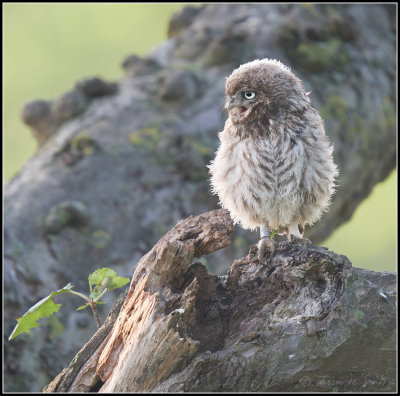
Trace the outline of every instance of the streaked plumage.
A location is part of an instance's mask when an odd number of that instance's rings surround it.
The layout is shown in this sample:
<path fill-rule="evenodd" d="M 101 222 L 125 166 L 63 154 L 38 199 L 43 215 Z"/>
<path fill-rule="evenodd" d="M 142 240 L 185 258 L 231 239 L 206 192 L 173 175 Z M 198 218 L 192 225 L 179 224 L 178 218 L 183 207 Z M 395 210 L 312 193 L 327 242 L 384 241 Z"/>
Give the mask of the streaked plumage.
<path fill-rule="evenodd" d="M 230 211 L 233 220 L 247 229 L 254 229 L 258 227 L 267 227 L 281 233 L 302 237 L 306 224 L 312 224 L 318 220 L 327 207 L 334 189 L 334 180 L 338 173 L 332 157 L 333 148 L 326 137 L 323 122 L 317 111 L 311 107 L 310 100 L 301 82 L 286 66 L 276 60 L 264 59 L 250 62 L 241 66 L 230 75 L 226 82 L 227 108 L 230 114 L 223 131 L 219 133 L 220 145 L 215 158 L 209 166 L 213 193 L 218 195 L 222 206 Z"/>

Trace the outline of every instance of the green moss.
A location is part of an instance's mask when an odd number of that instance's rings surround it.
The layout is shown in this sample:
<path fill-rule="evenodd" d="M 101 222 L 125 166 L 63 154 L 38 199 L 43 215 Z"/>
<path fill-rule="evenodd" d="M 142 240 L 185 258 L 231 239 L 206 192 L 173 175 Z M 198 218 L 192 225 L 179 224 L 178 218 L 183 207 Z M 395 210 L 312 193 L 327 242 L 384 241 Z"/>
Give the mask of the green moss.
<path fill-rule="evenodd" d="M 367 128 L 364 119 L 355 111 L 350 111 L 348 115 L 348 119 L 349 123 L 346 130 L 344 130 L 344 138 L 346 142 L 350 142 L 356 139 L 360 139 L 361 148 L 364 150 L 368 150 L 368 147 L 372 131 L 371 128 Z"/>
<path fill-rule="evenodd" d="M 298 62 L 305 68 L 310 71 L 316 72 L 320 72 L 324 70 L 334 69 L 337 70 L 343 68 L 349 61 L 349 57 L 347 52 L 343 46 L 343 44 L 340 39 L 334 38 L 322 42 L 302 41 L 299 45 L 296 51 L 298 58 Z"/>
<path fill-rule="evenodd" d="M 147 146 L 151 148 L 154 148 L 156 144 L 157 144 L 161 137 L 161 134 L 158 128 L 152 127 L 142 129 L 133 132 L 129 135 L 129 139 L 132 145 L 137 146 Z"/>
<path fill-rule="evenodd" d="M 70 145 L 71 150 L 77 150 L 81 152 L 85 155 L 93 154 L 94 150 L 94 140 L 86 133 L 81 133 L 77 135 L 71 140 L 71 147 Z"/>
<path fill-rule="evenodd" d="M 363 311 L 357 310 L 355 311 L 354 312 L 354 316 L 355 316 L 357 320 L 361 320 L 363 319 L 365 315 Z"/>
<path fill-rule="evenodd" d="M 97 230 L 92 233 L 89 243 L 95 247 L 96 248 L 101 249 L 107 246 L 111 239 L 111 238 L 110 234 L 103 230 Z"/>
<path fill-rule="evenodd" d="M 319 13 L 315 6 L 315 4 L 311 3 L 301 3 L 301 6 L 305 9 L 312 15 L 315 17 L 318 17 L 319 15 Z"/>
<path fill-rule="evenodd" d="M 349 328 L 347 328 L 345 332 L 345 342 L 343 342 L 347 345 L 351 343 L 350 342 L 351 332 Z"/>
<path fill-rule="evenodd" d="M 69 366 L 70 367 L 71 367 L 75 364 L 77 363 L 78 359 L 78 355 L 76 355 L 72 360 Z"/>
<path fill-rule="evenodd" d="M 202 141 L 198 140 L 191 140 L 190 143 L 191 147 L 202 157 L 206 157 L 210 156 L 213 152 L 213 149 L 210 147 L 204 144 Z"/>
<path fill-rule="evenodd" d="M 15 259 L 23 255 L 24 251 L 24 245 L 18 240 L 17 240 L 12 244 L 11 255 Z"/>
<path fill-rule="evenodd" d="M 352 121 L 352 125 L 348 131 L 347 136 L 353 138 L 356 136 L 361 136 L 361 146 L 363 150 L 368 150 L 368 146 L 370 141 L 372 129 L 371 128 L 367 128 L 366 124 L 364 120 L 360 115 L 353 111 L 350 115 Z"/>
<path fill-rule="evenodd" d="M 87 155 L 93 154 L 99 147 L 98 143 L 88 134 L 83 132 L 77 135 L 70 140 L 64 147 L 61 151 L 61 153 L 68 152 L 76 158 L 80 158 Z"/>
<path fill-rule="evenodd" d="M 336 17 L 317 26 L 312 24 L 301 27 L 297 24 L 289 23 L 283 27 L 277 39 L 279 45 L 286 53 L 289 58 L 308 72 L 320 72 L 329 70 L 337 72 L 343 69 L 348 65 L 350 58 L 343 41 L 341 29 L 337 30 L 338 20 Z M 318 13 L 313 4 L 304 6 L 312 13 Z"/>
<path fill-rule="evenodd" d="M 334 94 L 329 97 L 327 102 L 321 109 L 321 115 L 323 119 L 336 119 L 342 123 L 346 122 L 348 118 L 347 111 L 347 103 L 343 98 L 338 95 Z"/>
<path fill-rule="evenodd" d="M 60 226 L 65 226 L 69 223 L 70 219 L 70 211 L 67 209 L 62 209 L 60 208 L 57 212 L 57 219 Z"/>
<path fill-rule="evenodd" d="M 373 124 L 369 124 L 355 111 L 349 112 L 346 116 L 350 123 L 346 132 L 345 139 L 348 140 L 354 139 L 358 135 L 361 139 L 361 146 L 363 150 L 368 150 L 370 145 L 374 143 L 374 134 L 378 131 L 385 133 L 390 130 L 395 128 L 396 122 L 396 113 L 394 105 L 390 99 L 386 97 L 383 101 L 382 106 L 382 111 Z M 328 110 L 325 114 L 328 118 L 332 118 L 332 112 L 329 106 L 323 110 Z M 339 105 L 339 114 L 341 111 Z"/>
<path fill-rule="evenodd" d="M 91 140 L 90 136 L 86 133 L 80 133 L 74 137 L 71 141 L 71 148 L 74 149 L 79 149 L 83 147 L 87 142 Z"/>
<path fill-rule="evenodd" d="M 352 112 L 351 117 L 354 123 L 354 126 L 351 128 L 354 128 L 354 131 L 351 132 L 355 133 L 361 133 L 366 130 L 365 123 L 362 117 L 359 116 L 356 112 Z"/>
<path fill-rule="evenodd" d="M 297 47 L 300 41 L 300 33 L 298 30 L 296 25 L 291 23 L 287 23 L 283 28 L 277 38 L 278 44 L 287 54 L 291 59 L 294 55 Z"/>

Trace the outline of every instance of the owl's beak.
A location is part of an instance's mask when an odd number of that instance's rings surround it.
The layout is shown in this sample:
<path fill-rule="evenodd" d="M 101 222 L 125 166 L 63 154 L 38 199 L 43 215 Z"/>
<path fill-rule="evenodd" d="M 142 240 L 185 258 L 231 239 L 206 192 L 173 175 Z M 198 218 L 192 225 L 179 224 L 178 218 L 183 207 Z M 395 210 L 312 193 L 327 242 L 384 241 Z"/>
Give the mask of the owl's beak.
<path fill-rule="evenodd" d="M 234 108 L 236 113 L 242 113 L 246 111 L 248 109 L 242 105 L 244 104 L 241 103 L 241 102 L 234 99 L 228 102 L 227 102 L 225 107 L 230 114 Z"/>
<path fill-rule="evenodd" d="M 228 111 L 229 113 L 233 108 L 237 107 L 240 107 L 241 105 L 241 103 L 234 98 L 235 99 L 233 99 L 226 103 L 225 107 Z"/>
<path fill-rule="evenodd" d="M 247 108 L 240 104 L 234 101 L 233 101 L 226 103 L 226 106 L 225 106 L 230 115 L 231 115 L 237 118 L 247 111 Z"/>
<path fill-rule="evenodd" d="M 243 106 L 242 100 L 239 98 L 235 97 L 231 97 L 226 103 L 225 107 L 229 113 L 230 117 L 236 122 L 238 122 L 243 119 L 247 113 L 248 109 L 247 107 Z"/>

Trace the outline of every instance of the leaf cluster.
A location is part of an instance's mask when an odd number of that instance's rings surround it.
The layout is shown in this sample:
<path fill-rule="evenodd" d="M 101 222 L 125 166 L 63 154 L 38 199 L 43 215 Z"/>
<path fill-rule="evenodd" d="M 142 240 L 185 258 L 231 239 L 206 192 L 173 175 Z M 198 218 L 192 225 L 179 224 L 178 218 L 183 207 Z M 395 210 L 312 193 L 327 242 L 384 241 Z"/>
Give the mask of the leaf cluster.
<path fill-rule="evenodd" d="M 122 287 L 129 282 L 128 278 L 123 277 L 116 275 L 116 272 L 108 268 L 104 267 L 93 272 L 88 277 L 90 293 L 88 297 L 82 293 L 72 290 L 73 286 L 70 282 L 61 289 L 52 292 L 33 306 L 22 316 L 16 318 L 17 324 L 9 338 L 11 340 L 23 333 L 29 333 L 31 329 L 39 326 L 38 320 L 50 316 L 59 310 L 62 304 L 58 304 L 54 303 L 53 298 L 61 294 L 67 293 L 76 295 L 84 299 L 87 303 L 77 308 L 78 311 L 90 306 L 97 320 L 97 315 L 95 307 L 98 304 L 104 304 L 104 302 L 99 301 L 107 291 Z"/>

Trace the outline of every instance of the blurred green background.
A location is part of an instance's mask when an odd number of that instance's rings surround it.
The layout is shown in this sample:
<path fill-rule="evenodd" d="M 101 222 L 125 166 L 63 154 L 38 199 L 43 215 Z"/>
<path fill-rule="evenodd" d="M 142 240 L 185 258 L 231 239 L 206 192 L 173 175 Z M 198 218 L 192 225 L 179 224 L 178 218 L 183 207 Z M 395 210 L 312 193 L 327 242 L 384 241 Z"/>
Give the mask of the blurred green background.
<path fill-rule="evenodd" d="M 123 59 L 130 54 L 144 55 L 166 39 L 168 22 L 173 13 L 183 7 L 184 3 L 113 4 L 109 3 L 76 4 L 58 3 L 51 4 L 37 3 L 3 3 L 3 78 L 4 84 L 3 99 L 3 182 L 9 181 L 36 149 L 36 144 L 28 128 L 20 121 L 19 113 L 24 103 L 34 99 L 53 99 L 71 88 L 75 81 L 86 77 L 97 76 L 110 80 L 116 80 L 122 76 L 120 65 Z M 351 220 L 337 230 L 321 245 L 349 257 L 355 267 L 360 267 L 376 271 L 396 271 L 397 211 L 397 175 L 394 170 L 389 178 L 375 187 L 372 193 L 359 207 Z"/>

